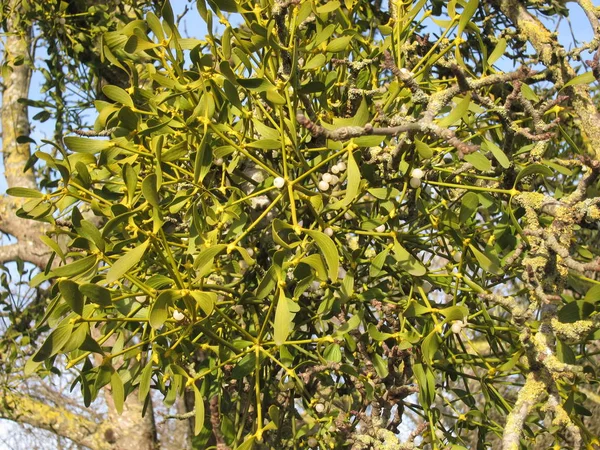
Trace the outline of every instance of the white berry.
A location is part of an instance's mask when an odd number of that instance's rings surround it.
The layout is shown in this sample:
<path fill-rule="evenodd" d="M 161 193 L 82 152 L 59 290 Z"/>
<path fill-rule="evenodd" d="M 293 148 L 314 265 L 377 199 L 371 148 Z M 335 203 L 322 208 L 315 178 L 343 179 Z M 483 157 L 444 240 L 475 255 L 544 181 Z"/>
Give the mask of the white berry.
<path fill-rule="evenodd" d="M 320 181 L 318 185 L 319 190 L 323 191 L 327 191 L 328 190 L 330 186 L 328 185 L 330 184 L 325 181 Z"/>
<path fill-rule="evenodd" d="M 273 184 L 276 188 L 280 189 L 283 188 L 285 184 L 285 180 L 281 177 L 277 177 L 273 180 Z"/>
<path fill-rule="evenodd" d="M 460 321 L 454 321 L 451 327 L 451 329 L 452 333 L 457 334 L 461 333 L 463 327 L 463 323 Z"/>
<path fill-rule="evenodd" d="M 420 187 L 421 182 L 420 178 L 416 178 L 414 177 L 410 179 L 409 183 L 411 187 L 412 188 L 416 189 Z"/>
<path fill-rule="evenodd" d="M 453 254 L 453 258 L 455 262 L 460 262 L 462 258 L 462 252 L 458 251 Z"/>
<path fill-rule="evenodd" d="M 376 233 L 377 232 L 382 233 L 384 232 L 386 228 L 384 224 L 382 224 L 375 228 Z"/>
<path fill-rule="evenodd" d="M 172 315 L 173 319 L 177 321 L 181 321 L 185 319 L 185 315 L 181 312 L 178 310 L 174 310 Z"/>
<path fill-rule="evenodd" d="M 340 172 L 345 171 L 347 167 L 346 168 L 346 164 L 342 161 L 341 161 L 337 163 L 337 166 Z"/>
<path fill-rule="evenodd" d="M 334 174 L 338 174 L 340 171 L 339 167 L 336 165 L 335 165 L 331 167 L 330 171 Z"/>
<path fill-rule="evenodd" d="M 325 410 L 325 406 L 321 403 L 317 403 L 315 406 L 315 410 L 317 413 L 321 413 Z"/>
<path fill-rule="evenodd" d="M 333 229 L 330 227 L 326 227 L 328 228 L 325 228 L 324 232 L 327 236 L 332 237 L 334 233 Z"/>
<path fill-rule="evenodd" d="M 418 168 L 417 169 L 413 169 L 413 170 L 411 173 L 411 177 L 414 178 L 420 179 L 423 178 L 424 174 L 423 170 L 422 170 Z"/>
<path fill-rule="evenodd" d="M 214 164 L 218 166 L 221 166 L 222 165 L 224 161 L 223 158 L 219 158 L 215 160 L 214 159 Z"/>
<path fill-rule="evenodd" d="M 324 173 L 322 176 L 322 180 L 330 184 L 333 177 L 330 173 Z"/>
<path fill-rule="evenodd" d="M 339 177 L 335 175 L 332 175 L 331 177 L 331 181 L 328 182 L 332 185 L 335 185 L 339 183 Z"/>

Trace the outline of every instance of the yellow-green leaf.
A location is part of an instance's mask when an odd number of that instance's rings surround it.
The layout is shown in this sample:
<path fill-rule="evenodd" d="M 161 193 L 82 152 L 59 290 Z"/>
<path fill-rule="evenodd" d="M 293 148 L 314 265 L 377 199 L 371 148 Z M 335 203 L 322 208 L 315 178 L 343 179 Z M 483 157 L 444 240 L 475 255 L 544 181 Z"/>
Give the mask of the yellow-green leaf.
<path fill-rule="evenodd" d="M 113 282 L 123 277 L 123 275 L 139 262 L 149 245 L 150 241 L 146 239 L 146 241 L 120 257 L 112 266 L 108 271 L 106 277 L 106 281 L 109 283 Z"/>
<path fill-rule="evenodd" d="M 469 0 L 462 12 L 460 16 L 459 24 L 458 25 L 457 36 L 461 36 L 464 30 L 472 17 L 476 11 L 480 0 Z"/>
<path fill-rule="evenodd" d="M 455 124 L 457 122 L 467 113 L 471 100 L 471 94 L 469 91 L 465 96 L 451 111 L 448 115 L 440 120 L 438 124 L 441 127 L 448 127 Z"/>
<path fill-rule="evenodd" d="M 66 302 L 70 307 L 72 311 L 73 311 L 79 315 L 82 315 L 84 306 L 84 298 L 80 291 L 77 283 L 73 281 L 69 280 L 63 280 L 58 283 L 59 291 Z"/>
<path fill-rule="evenodd" d="M 121 378 L 117 371 L 114 371 L 111 376 L 110 384 L 111 386 L 111 396 L 118 414 L 121 415 L 123 411 L 123 406 L 125 398 L 124 389 L 123 383 Z"/>
<path fill-rule="evenodd" d="M 586 72 L 577 76 L 573 78 L 562 87 L 561 90 L 565 88 L 570 86 L 574 86 L 584 84 L 589 84 L 595 82 L 596 80 L 594 76 L 593 72 L 589 71 L 591 72 Z"/>
<path fill-rule="evenodd" d="M 328 52 L 334 52 L 332 53 L 343 51 L 347 49 L 349 44 L 353 37 L 354 36 L 344 36 L 331 40 L 328 44 L 326 50 Z"/>
<path fill-rule="evenodd" d="M 289 309 L 287 297 L 286 298 L 282 289 L 280 289 L 275 313 L 274 332 L 274 343 L 279 346 L 284 344 L 291 330 L 292 315 Z"/>
<path fill-rule="evenodd" d="M 108 140 L 104 140 L 94 139 L 72 136 L 64 137 L 64 142 L 67 148 L 74 152 L 80 153 L 95 154 L 101 151 L 114 146 L 112 142 Z"/>
<path fill-rule="evenodd" d="M 358 194 L 360 186 L 361 176 L 360 170 L 354 158 L 352 150 L 348 152 L 347 175 L 347 183 L 345 195 L 343 199 L 335 203 L 331 208 L 338 209 L 346 207 L 354 201 Z"/>
<path fill-rule="evenodd" d="M 6 189 L 6 194 L 14 197 L 27 198 L 42 198 L 45 196 L 41 192 L 35 189 L 26 188 L 20 187 L 15 187 Z"/>
<path fill-rule="evenodd" d="M 506 50 L 507 43 L 505 38 L 500 38 L 496 46 L 490 55 L 487 60 L 487 64 L 490 66 L 494 64 L 500 57 L 504 55 L 504 51 Z"/>
<path fill-rule="evenodd" d="M 157 208 L 159 207 L 159 201 L 157 181 L 157 175 L 153 173 L 145 178 L 142 183 L 142 193 L 145 199 L 153 206 Z"/>
<path fill-rule="evenodd" d="M 90 269 L 97 264 L 97 258 L 94 254 L 86 257 L 79 259 L 69 264 L 53 269 L 52 272 L 56 277 L 71 277 L 82 273 Z"/>
<path fill-rule="evenodd" d="M 123 89 L 117 86 L 111 85 L 107 85 L 102 88 L 102 91 L 106 97 L 116 102 L 126 106 L 133 107 L 134 105 L 132 100 L 129 94 Z"/>
<path fill-rule="evenodd" d="M 149 313 L 149 321 L 152 328 L 157 329 L 163 325 L 167 319 L 169 314 L 169 309 L 173 304 L 175 300 L 181 297 L 179 291 L 170 289 L 161 293 L 152 304 Z"/>
<path fill-rule="evenodd" d="M 332 281 L 336 281 L 338 277 L 339 267 L 339 254 L 336 246 L 333 240 L 323 233 L 315 230 L 304 230 L 315 242 L 325 260 L 328 270 L 328 276 Z"/>
<path fill-rule="evenodd" d="M 204 426 L 205 414 L 205 410 L 204 399 L 200 390 L 195 384 L 193 384 L 194 392 L 194 404 L 195 412 L 194 429 L 194 433 L 196 436 L 200 433 Z"/>
<path fill-rule="evenodd" d="M 211 314 L 214 308 L 217 299 L 217 295 L 213 292 L 191 291 L 190 294 L 195 300 L 202 310 L 207 316 Z"/>

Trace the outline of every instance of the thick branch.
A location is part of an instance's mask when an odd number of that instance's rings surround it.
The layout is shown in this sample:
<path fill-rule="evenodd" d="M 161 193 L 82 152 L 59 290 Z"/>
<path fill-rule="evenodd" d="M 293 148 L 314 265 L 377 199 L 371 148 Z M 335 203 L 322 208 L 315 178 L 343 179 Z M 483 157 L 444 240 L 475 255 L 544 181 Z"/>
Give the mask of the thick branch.
<path fill-rule="evenodd" d="M 68 438 L 76 444 L 96 450 L 108 450 L 112 448 L 106 437 L 110 432 L 108 425 L 99 424 L 86 418 L 79 416 L 64 408 L 50 406 L 26 396 L 4 391 L 2 395 L 3 399 L 0 405 L 0 418 L 26 424 L 50 431 L 62 437 Z"/>
<path fill-rule="evenodd" d="M 501 10 L 515 25 L 519 31 L 531 44 L 537 52 L 541 60 L 551 71 L 559 88 L 577 75 L 575 71 L 568 62 L 564 48 L 560 45 L 556 37 L 535 17 L 530 14 L 525 4 L 516 0 L 495 0 Z M 600 115 L 590 95 L 588 85 L 583 84 L 572 86 L 565 89 L 566 93 L 571 96 L 573 109 L 579 120 L 579 128 L 581 132 L 589 141 L 588 147 L 598 160 L 600 157 Z M 589 1 L 581 3 L 589 6 Z"/>
<path fill-rule="evenodd" d="M 2 151 L 6 181 L 9 187 L 21 186 L 35 189 L 37 186 L 32 172 L 24 173 L 23 169 L 30 156 L 30 146 L 28 142 L 18 144 L 17 139 L 21 136 L 29 137 L 30 129 L 27 105 L 18 101 L 28 96 L 32 67 L 28 48 L 31 44 L 31 28 L 18 22 L 19 16 L 16 12 L 21 2 L 17 0 L 11 0 L 8 7 L 10 11 L 16 11 L 12 14 L 7 14 L 7 21 L 4 54 L 6 59 L 3 63 L 8 67 L 4 73 L 8 73 L 3 82 L 4 89 L 2 97 L 1 119 L 2 123 L 3 141 Z"/>
<path fill-rule="evenodd" d="M 520 439 L 525 421 L 527 417 L 537 403 L 541 401 L 546 394 L 546 384 L 539 380 L 534 373 L 530 373 L 527 378 L 526 383 L 520 391 L 517 400 L 513 409 L 508 415 L 502 441 L 502 450 L 518 450 L 520 447 Z"/>

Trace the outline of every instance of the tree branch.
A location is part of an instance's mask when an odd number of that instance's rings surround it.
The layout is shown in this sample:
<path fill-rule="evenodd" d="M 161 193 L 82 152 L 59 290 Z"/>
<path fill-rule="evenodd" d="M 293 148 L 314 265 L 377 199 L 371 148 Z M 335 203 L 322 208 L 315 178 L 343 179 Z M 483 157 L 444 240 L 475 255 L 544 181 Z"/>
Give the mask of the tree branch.
<path fill-rule="evenodd" d="M 106 437 L 110 432 L 110 427 L 106 425 L 97 423 L 86 418 L 79 416 L 64 408 L 50 406 L 26 396 L 2 390 L 2 402 L 0 406 L 0 418 L 26 424 L 53 432 L 58 435 L 69 439 L 77 444 L 97 450 L 108 450 L 112 448 Z"/>

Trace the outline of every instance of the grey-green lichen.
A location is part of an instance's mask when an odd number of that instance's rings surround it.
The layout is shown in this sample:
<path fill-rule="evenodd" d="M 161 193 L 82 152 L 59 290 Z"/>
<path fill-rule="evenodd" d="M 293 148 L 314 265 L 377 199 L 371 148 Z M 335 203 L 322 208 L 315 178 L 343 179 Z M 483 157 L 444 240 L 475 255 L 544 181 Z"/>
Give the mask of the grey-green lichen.
<path fill-rule="evenodd" d="M 590 333 L 598 325 L 592 320 L 581 320 L 571 323 L 562 323 L 556 318 L 551 318 L 551 325 L 556 336 L 562 339 L 572 341 L 579 341 Z"/>
<path fill-rule="evenodd" d="M 519 393 L 514 408 L 508 415 L 503 435 L 503 450 L 520 450 L 520 438 L 522 433 L 525 420 L 536 404 L 540 402 L 547 394 L 546 384 L 534 373 L 530 373 L 527 377 L 525 384 Z"/>

